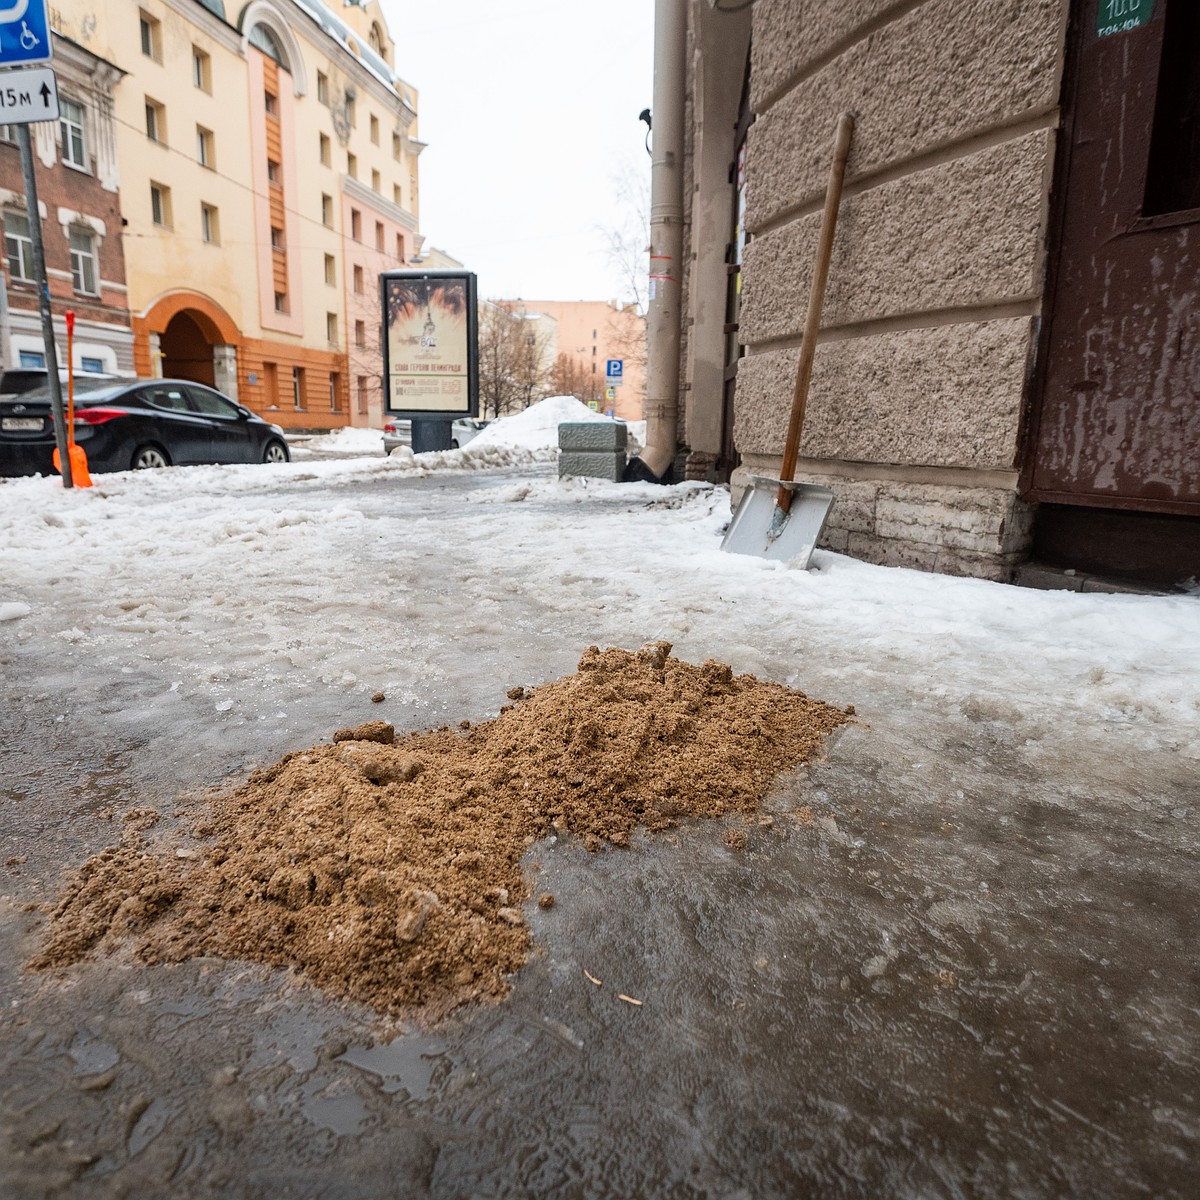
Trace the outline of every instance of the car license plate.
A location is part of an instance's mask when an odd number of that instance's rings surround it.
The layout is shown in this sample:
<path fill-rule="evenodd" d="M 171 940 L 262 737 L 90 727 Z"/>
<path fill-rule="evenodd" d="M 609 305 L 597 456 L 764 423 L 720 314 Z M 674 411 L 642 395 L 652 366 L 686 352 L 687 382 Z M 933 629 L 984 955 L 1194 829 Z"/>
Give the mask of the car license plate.
<path fill-rule="evenodd" d="M 42 418 L 6 417 L 0 421 L 0 427 L 5 431 L 19 432 L 24 431 L 40 431 L 43 426 Z"/>

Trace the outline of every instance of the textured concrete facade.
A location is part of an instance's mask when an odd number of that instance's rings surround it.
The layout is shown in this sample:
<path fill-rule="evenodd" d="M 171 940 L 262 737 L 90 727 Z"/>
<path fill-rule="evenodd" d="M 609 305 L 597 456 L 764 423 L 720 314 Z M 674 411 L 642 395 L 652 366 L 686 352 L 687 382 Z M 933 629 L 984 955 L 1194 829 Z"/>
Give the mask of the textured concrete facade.
<path fill-rule="evenodd" d="M 825 539 L 829 546 L 872 561 L 1006 579 L 1027 550 L 1031 515 L 1016 495 L 1021 423 L 1036 344 L 1044 285 L 1048 199 L 1059 110 L 1067 0 L 761 0 L 754 6 L 749 95 L 754 118 L 747 140 L 748 201 L 738 337 L 746 351 L 737 368 L 734 431 L 743 466 L 733 479 L 735 499 L 744 473 L 777 471 L 785 437 L 837 115 L 851 110 L 856 121 L 800 450 L 799 478 L 828 484 L 837 496 Z M 697 4 L 693 19 L 702 26 L 721 19 Z M 697 128 L 704 124 L 703 95 L 697 80 Z M 687 403 L 702 406 L 706 396 L 694 390 Z"/>

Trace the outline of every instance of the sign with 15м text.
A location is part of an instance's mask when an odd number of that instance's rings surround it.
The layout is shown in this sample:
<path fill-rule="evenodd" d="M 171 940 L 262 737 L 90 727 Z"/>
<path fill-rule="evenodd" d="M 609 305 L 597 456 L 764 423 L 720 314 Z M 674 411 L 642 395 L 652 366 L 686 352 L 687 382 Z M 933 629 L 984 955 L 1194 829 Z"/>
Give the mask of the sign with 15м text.
<path fill-rule="evenodd" d="M 0 0 L 0 67 L 7 67 L 29 65 L 48 61 L 52 56 L 52 51 L 47 0 Z"/>
<path fill-rule="evenodd" d="M 0 124 L 16 125 L 58 120 L 59 116 L 59 101 L 55 73 L 51 68 L 39 67 L 0 73 Z"/>
<path fill-rule="evenodd" d="M 1097 34 L 1101 37 L 1124 32 L 1140 27 L 1150 20 L 1153 8 L 1153 0 L 1099 0 L 1097 23 Z"/>
<path fill-rule="evenodd" d="M 606 362 L 606 376 L 608 384 L 611 386 L 619 385 L 623 380 L 623 360 L 619 359 L 608 359 Z"/>

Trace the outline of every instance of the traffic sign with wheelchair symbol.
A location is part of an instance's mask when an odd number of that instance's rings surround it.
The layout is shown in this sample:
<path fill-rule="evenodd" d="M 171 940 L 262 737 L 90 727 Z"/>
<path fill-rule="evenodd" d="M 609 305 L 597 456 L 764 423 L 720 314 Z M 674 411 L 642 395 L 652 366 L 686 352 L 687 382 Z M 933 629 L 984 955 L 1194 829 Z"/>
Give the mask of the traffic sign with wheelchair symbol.
<path fill-rule="evenodd" d="M 46 0 L 0 0 L 0 67 L 25 66 L 49 61 L 52 56 L 50 25 Z"/>

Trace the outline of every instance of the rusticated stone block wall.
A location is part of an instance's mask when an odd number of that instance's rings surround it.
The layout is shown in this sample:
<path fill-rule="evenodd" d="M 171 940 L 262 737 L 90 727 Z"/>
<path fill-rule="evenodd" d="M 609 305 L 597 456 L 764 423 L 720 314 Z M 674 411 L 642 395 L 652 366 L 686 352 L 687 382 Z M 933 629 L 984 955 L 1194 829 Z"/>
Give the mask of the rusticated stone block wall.
<path fill-rule="evenodd" d="M 1005 578 L 1026 549 L 1031 517 L 1016 495 L 1020 423 L 1041 311 L 1048 199 L 1062 70 L 1067 0 L 758 0 L 753 12 L 750 103 L 757 117 L 748 137 L 748 231 L 739 337 L 747 348 L 737 378 L 735 436 L 747 470 L 761 473 L 777 467 L 783 445 L 837 115 L 847 109 L 857 117 L 802 441 L 800 478 L 820 479 L 837 493 L 827 544 L 867 559 L 994 578 Z"/>

